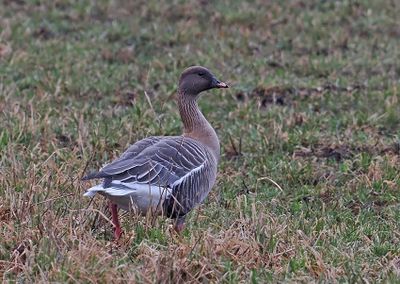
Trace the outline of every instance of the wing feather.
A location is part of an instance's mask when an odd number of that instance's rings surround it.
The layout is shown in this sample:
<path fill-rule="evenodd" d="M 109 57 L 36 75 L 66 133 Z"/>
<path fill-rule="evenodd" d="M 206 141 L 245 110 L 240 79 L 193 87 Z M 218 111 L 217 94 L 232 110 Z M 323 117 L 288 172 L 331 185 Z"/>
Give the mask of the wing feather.
<path fill-rule="evenodd" d="M 190 138 L 178 136 L 179 137 L 165 137 L 162 139 L 155 137 L 147 138 L 138 142 L 133 145 L 118 159 L 102 168 L 93 178 L 99 177 L 114 180 L 147 183 L 157 182 L 164 186 L 170 186 L 179 179 L 183 179 L 192 171 L 203 165 L 206 162 L 208 149 L 200 144 L 196 141 Z"/>
<path fill-rule="evenodd" d="M 105 178 L 104 188 L 116 182 L 120 182 L 124 184 L 147 184 L 151 186 L 156 185 L 162 187 L 171 189 L 172 193 L 163 205 L 166 212 L 169 216 L 179 216 L 184 215 L 188 212 L 195 206 L 204 200 L 215 183 L 217 162 L 209 149 L 198 142 L 188 137 L 180 136 L 175 137 L 150 137 L 140 141 L 129 147 L 127 151 L 118 159 L 102 168 L 99 172 L 93 175 L 89 175 L 89 179 L 98 177 Z M 116 191 L 119 187 L 114 187 Z"/>

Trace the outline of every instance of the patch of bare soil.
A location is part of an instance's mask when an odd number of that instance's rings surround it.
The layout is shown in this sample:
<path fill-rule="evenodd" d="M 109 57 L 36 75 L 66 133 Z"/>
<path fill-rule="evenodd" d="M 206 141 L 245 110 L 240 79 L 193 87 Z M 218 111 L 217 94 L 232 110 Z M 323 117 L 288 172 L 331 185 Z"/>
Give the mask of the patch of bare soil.
<path fill-rule="evenodd" d="M 16 5 L 24 5 L 26 4 L 24 0 L 5 0 L 4 3 L 4 4 L 9 5 L 15 4 Z"/>
<path fill-rule="evenodd" d="M 5 223 L 9 222 L 11 215 L 10 209 L 2 205 L 0 205 L 0 223 Z"/>
<path fill-rule="evenodd" d="M 296 157 L 308 157 L 329 158 L 339 161 L 350 158 L 357 154 L 363 153 L 367 153 L 371 155 L 389 154 L 396 155 L 400 155 L 400 143 L 396 142 L 391 145 L 377 145 L 373 146 L 369 145 L 362 145 L 356 146 L 341 144 L 343 145 L 337 145 L 317 144 L 310 147 L 299 147 L 294 151 L 293 156 Z"/>
<path fill-rule="evenodd" d="M 370 191 L 369 196 L 370 194 L 370 199 L 368 202 L 362 203 L 361 201 L 357 200 L 352 200 L 348 202 L 345 206 L 346 207 L 351 210 L 351 211 L 354 215 L 358 215 L 359 214 L 361 210 L 372 210 L 376 212 L 380 212 L 385 208 L 389 206 L 395 205 L 398 204 L 394 201 L 381 200 L 379 197 L 380 195 Z"/>
<path fill-rule="evenodd" d="M 338 161 L 349 158 L 352 156 L 352 152 L 350 148 L 348 146 L 344 145 L 330 146 L 321 145 L 318 145 L 311 147 L 311 149 L 309 148 L 302 147 L 297 150 L 294 151 L 294 156 L 297 157 L 306 157 L 313 156 L 321 158 L 332 158 Z"/>
<path fill-rule="evenodd" d="M 256 100 L 260 108 L 265 108 L 269 105 L 277 105 L 284 106 L 289 104 L 290 95 L 292 92 L 292 88 L 280 87 L 275 86 L 267 88 L 262 87 L 258 87 L 254 89 L 248 93 L 241 92 L 236 94 L 237 100 L 243 102 L 250 100 Z"/>
<path fill-rule="evenodd" d="M 257 87 L 249 92 L 240 92 L 236 94 L 236 99 L 241 102 L 245 102 L 251 100 L 256 100 L 260 109 L 266 108 L 270 105 L 287 106 L 292 104 L 295 99 L 302 99 L 310 97 L 317 97 L 321 96 L 327 92 L 343 93 L 342 92 L 350 93 L 363 88 L 363 86 L 357 84 L 345 87 L 338 86 L 333 84 L 328 83 L 322 86 L 309 88 L 305 87 L 282 87 L 278 86 L 266 87 Z"/>
<path fill-rule="evenodd" d="M 76 145 L 76 143 L 70 135 L 66 134 L 58 134 L 57 136 L 56 134 L 56 139 L 60 147 L 68 147 L 74 145 Z"/>
<path fill-rule="evenodd" d="M 39 39 L 44 40 L 48 40 L 54 37 L 55 36 L 53 32 L 48 28 L 44 26 L 43 26 L 41 27 L 40 27 L 36 30 L 33 32 L 33 36 Z"/>
<path fill-rule="evenodd" d="M 112 102 L 114 105 L 125 106 L 133 106 L 135 103 L 138 96 L 139 95 L 135 92 L 130 90 L 118 90 L 113 97 Z"/>
<path fill-rule="evenodd" d="M 121 48 L 115 52 L 109 49 L 103 49 L 101 52 L 101 56 L 104 61 L 107 61 L 112 63 L 116 62 L 118 63 L 122 63 L 126 64 L 133 61 L 135 58 L 135 51 L 133 46 L 126 46 Z"/>
<path fill-rule="evenodd" d="M 358 215 L 361 209 L 364 207 L 362 203 L 358 200 L 353 200 L 346 204 L 346 207 L 349 208 L 354 215 Z"/>

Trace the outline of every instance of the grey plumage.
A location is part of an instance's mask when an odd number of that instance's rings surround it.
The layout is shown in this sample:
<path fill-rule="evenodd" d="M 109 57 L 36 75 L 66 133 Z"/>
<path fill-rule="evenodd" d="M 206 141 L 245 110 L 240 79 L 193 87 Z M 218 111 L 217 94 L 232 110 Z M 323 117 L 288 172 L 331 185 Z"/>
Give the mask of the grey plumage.
<path fill-rule="evenodd" d="M 183 136 L 156 136 L 143 139 L 130 146 L 117 160 L 105 166 L 100 171 L 84 176 L 84 180 L 102 178 L 103 182 L 87 190 L 84 196 L 93 196 L 98 193 L 110 199 L 112 203 L 125 210 L 136 209 L 144 215 L 149 211 L 177 219 L 175 227 L 177 231 L 182 230 L 186 214 L 205 199 L 215 182 L 220 151 L 219 141 L 215 131 L 198 108 L 197 101 L 200 92 L 214 88 L 228 88 L 226 84 L 217 80 L 205 67 L 193 66 L 185 70 L 180 77 L 178 92 L 178 106 L 184 127 Z M 121 234 L 116 209 L 112 209 L 116 238 Z"/>
<path fill-rule="evenodd" d="M 216 176 L 217 162 L 208 148 L 192 138 L 183 136 L 172 136 L 168 137 L 149 137 L 138 142 L 128 148 L 119 159 L 103 167 L 99 172 L 85 176 L 84 180 L 96 178 L 105 178 L 101 188 L 96 187 L 85 194 L 90 197 L 93 192 L 98 192 L 112 199 L 112 190 L 107 193 L 107 189 L 117 189 L 121 191 L 125 189 L 133 189 L 137 184 L 154 186 L 162 188 L 169 189 L 170 193 L 162 203 L 163 213 L 170 217 L 182 216 L 188 213 L 193 207 L 202 202 L 209 192 L 215 181 Z M 134 189 L 132 192 L 127 191 L 123 198 L 130 198 L 134 193 Z M 127 209 L 126 205 L 121 207 Z"/>

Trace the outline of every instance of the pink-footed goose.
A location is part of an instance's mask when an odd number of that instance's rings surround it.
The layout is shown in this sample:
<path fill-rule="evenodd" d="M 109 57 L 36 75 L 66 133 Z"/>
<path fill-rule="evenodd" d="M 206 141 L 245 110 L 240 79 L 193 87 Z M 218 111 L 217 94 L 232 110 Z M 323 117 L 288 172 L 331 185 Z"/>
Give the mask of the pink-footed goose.
<path fill-rule="evenodd" d="M 144 216 L 149 210 L 156 214 L 162 214 L 175 220 L 175 231 L 180 232 L 184 227 L 185 215 L 204 200 L 215 183 L 217 172 L 217 166 L 220 155 L 220 144 L 215 131 L 198 108 L 197 100 L 201 92 L 215 88 L 228 88 L 227 84 L 221 82 L 206 68 L 199 66 L 193 66 L 186 69 L 180 76 L 177 101 L 184 128 L 183 134 L 179 136 L 159 136 L 149 137 L 139 141 L 132 145 L 122 154 L 120 158 L 105 166 L 98 172 L 85 176 L 83 180 L 99 178 L 105 179 L 102 183 L 88 189 L 84 196 L 93 196 L 97 193 L 109 198 L 115 238 L 119 239 L 122 233 L 118 217 L 118 207 L 126 210 L 135 209 Z"/>

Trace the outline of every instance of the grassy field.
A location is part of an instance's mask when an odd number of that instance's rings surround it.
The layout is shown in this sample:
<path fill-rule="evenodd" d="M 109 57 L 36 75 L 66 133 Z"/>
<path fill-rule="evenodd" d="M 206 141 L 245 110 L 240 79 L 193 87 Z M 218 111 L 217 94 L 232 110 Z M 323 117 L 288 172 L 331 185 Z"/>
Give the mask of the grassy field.
<path fill-rule="evenodd" d="M 0 277 L 3 281 L 34 282 L 190 282 L 252 283 L 285 282 L 400 283 L 400 50 L 399 1 L 250 1 L 171 1 L 167 4 L 156 1 L 76 1 L 3 0 L 0 5 Z M 217 183 L 206 202 L 191 213 L 182 237 L 171 232 L 169 219 L 148 220 L 127 213 L 123 217 L 124 234 L 119 243 L 112 242 L 112 230 L 105 200 L 99 196 L 91 200 L 81 195 L 93 183 L 79 181 L 84 173 L 96 169 L 117 156 L 132 143 L 147 136 L 180 134 L 181 126 L 174 99 L 178 76 L 183 69 L 194 64 L 204 65 L 232 87 L 226 91 L 212 91 L 201 98 L 200 105 L 221 139 L 222 155 Z"/>

